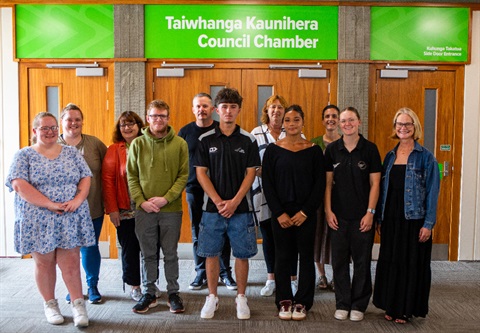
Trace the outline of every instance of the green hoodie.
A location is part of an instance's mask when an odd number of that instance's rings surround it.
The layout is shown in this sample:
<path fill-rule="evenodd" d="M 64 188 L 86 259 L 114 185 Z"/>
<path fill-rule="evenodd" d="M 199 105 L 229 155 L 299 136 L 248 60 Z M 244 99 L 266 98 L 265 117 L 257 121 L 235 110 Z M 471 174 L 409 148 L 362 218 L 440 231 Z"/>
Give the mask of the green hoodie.
<path fill-rule="evenodd" d="M 161 211 L 168 212 L 176 212 L 182 210 L 182 192 L 186 185 L 188 177 L 189 169 L 188 145 L 181 137 L 177 136 L 173 128 L 168 125 L 167 135 L 160 139 L 153 136 L 150 132 L 148 127 L 142 129 L 143 136 L 136 138 L 129 147 L 127 163 L 127 176 L 129 189 L 132 199 L 135 201 L 137 209 L 141 209 L 140 205 L 152 197 L 163 197 L 168 201 L 167 205 L 161 208 Z"/>

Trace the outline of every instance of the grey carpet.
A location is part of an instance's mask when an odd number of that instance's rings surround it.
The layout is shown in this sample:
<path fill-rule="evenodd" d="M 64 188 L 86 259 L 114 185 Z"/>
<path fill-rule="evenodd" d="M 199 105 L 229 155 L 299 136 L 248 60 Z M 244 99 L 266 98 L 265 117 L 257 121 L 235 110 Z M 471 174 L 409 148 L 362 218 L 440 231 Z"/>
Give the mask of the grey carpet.
<path fill-rule="evenodd" d="M 91 325 L 82 331 L 95 332 L 216 332 L 274 333 L 312 332 L 480 332 L 480 262 L 432 262 L 433 277 L 430 301 L 430 312 L 426 319 L 417 318 L 405 325 L 394 324 L 383 319 L 383 312 L 370 304 L 363 322 L 338 321 L 333 318 L 335 306 L 334 294 L 329 291 L 316 291 L 315 303 L 304 322 L 286 322 L 278 319 L 273 297 L 260 297 L 260 291 L 267 276 L 263 260 L 251 260 L 247 294 L 251 311 L 251 319 L 243 321 L 236 319 L 234 299 L 236 292 L 227 290 L 223 285 L 219 287 L 220 307 L 212 320 L 204 320 L 200 318 L 200 311 L 208 293 L 206 289 L 198 291 L 189 291 L 188 286 L 194 276 L 194 266 L 192 260 L 180 260 L 180 278 L 181 294 L 187 307 L 184 314 L 173 314 L 168 311 L 162 265 L 160 267 L 161 278 L 158 284 L 163 292 L 158 306 L 145 314 L 135 314 L 130 310 L 134 303 L 123 289 L 121 278 L 121 266 L 119 260 L 103 259 L 99 289 L 105 299 L 101 305 L 87 305 Z M 32 259 L 24 259 L 0 258 L 0 333 L 33 332 L 79 332 L 73 325 L 70 307 L 63 301 L 66 291 L 59 271 L 56 291 L 62 312 L 67 320 L 63 325 L 55 326 L 49 325 L 44 317 L 42 302 L 34 281 L 34 267 Z M 371 267 L 374 275 L 375 262 Z M 327 265 L 327 276 L 331 273 Z"/>

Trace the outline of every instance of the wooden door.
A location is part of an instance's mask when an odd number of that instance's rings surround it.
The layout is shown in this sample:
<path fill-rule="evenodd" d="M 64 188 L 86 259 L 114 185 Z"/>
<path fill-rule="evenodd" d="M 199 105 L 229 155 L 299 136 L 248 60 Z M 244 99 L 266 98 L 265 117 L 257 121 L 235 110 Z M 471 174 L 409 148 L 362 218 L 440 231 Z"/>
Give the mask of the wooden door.
<path fill-rule="evenodd" d="M 147 79 L 153 82 L 151 93 L 152 99 L 163 99 L 168 103 L 171 109 L 171 119 L 170 123 L 177 132 L 186 124 L 196 120 L 191 110 L 193 96 L 200 92 L 210 93 L 215 99 L 215 92 L 224 87 L 230 87 L 238 89 L 243 98 L 242 110 L 236 122 L 245 130 L 250 131 L 259 124 L 259 114 L 267 97 L 275 93 L 284 96 L 290 104 L 297 104 L 301 105 L 306 114 L 305 136 L 309 139 L 324 133 L 321 123 L 321 111 L 325 105 L 336 102 L 336 94 L 331 95 L 329 91 L 336 91 L 337 74 L 336 66 L 332 66 L 327 69 L 327 77 L 321 79 L 315 78 L 298 78 L 298 70 L 271 70 L 263 68 L 236 68 L 202 69 L 185 69 L 185 76 L 181 78 L 173 77 L 156 77 L 155 72 L 161 65 L 152 63 L 147 66 Z M 189 220 L 188 208 L 184 194 L 183 203 L 183 216 L 180 242 L 191 243 L 191 224 Z M 150 92 L 147 88 L 147 97 Z"/>
<path fill-rule="evenodd" d="M 36 114 L 43 111 L 53 112 L 58 118 L 62 108 L 70 102 L 79 106 L 84 114 L 83 133 L 96 136 L 108 146 L 111 142 L 112 133 L 114 125 L 113 94 L 113 64 L 103 64 L 104 76 L 76 76 L 76 68 L 46 68 L 45 64 L 32 64 L 20 63 L 21 80 L 22 84 L 20 92 L 21 96 L 20 114 L 21 124 L 21 147 L 27 146 L 31 137 L 31 124 Z M 110 258 L 117 258 L 116 231 L 106 215 L 99 241 L 108 243 Z M 111 82 L 109 90 L 109 82 Z"/>
<path fill-rule="evenodd" d="M 407 79 L 394 78 L 381 78 L 380 73 L 383 66 L 372 66 L 370 74 L 374 89 L 370 89 L 370 94 L 369 137 L 378 147 L 382 157 L 396 145 L 397 141 L 388 138 L 393 129 L 393 118 L 397 110 L 402 107 L 408 107 L 417 113 L 424 129 L 424 136 L 419 142 L 433 152 L 439 163 L 439 167 L 449 172 L 442 175 L 436 225 L 433 231 L 434 253 L 434 258 L 455 260 L 458 246 L 458 218 L 457 207 L 459 203 L 459 194 L 461 143 L 458 139 L 462 137 L 462 110 L 457 106 L 459 91 L 458 82 L 463 81 L 463 72 L 460 67 L 443 67 L 436 71 L 409 71 Z"/>
<path fill-rule="evenodd" d="M 322 124 L 322 109 L 329 104 L 336 104 L 336 94 L 329 93 L 337 90 L 337 75 L 336 66 L 327 66 L 322 67 L 327 71 L 327 78 L 298 78 L 298 70 L 280 70 L 258 69 L 250 69 L 242 71 L 242 92 L 245 102 L 244 109 L 253 111 L 253 117 L 242 111 L 241 118 L 241 123 L 246 130 L 250 131 L 254 128 L 259 125 L 258 116 L 263 106 L 266 99 L 262 99 L 260 92 L 262 88 L 271 88 L 271 94 L 277 94 L 283 96 L 287 101 L 289 105 L 296 104 L 301 106 L 305 114 L 305 122 L 304 133 L 307 139 L 311 139 L 324 133 L 324 128 Z"/>
<path fill-rule="evenodd" d="M 152 99 L 161 99 L 167 102 L 170 107 L 171 115 L 169 123 L 177 133 L 185 125 L 195 120 L 192 110 L 193 97 L 197 94 L 201 92 L 211 93 L 212 90 L 219 89 L 225 87 L 238 88 L 241 83 L 241 70 L 215 69 L 186 69 L 184 77 L 157 77 L 155 73 L 157 66 L 151 66 L 149 72 L 152 76 L 154 90 Z M 182 195 L 182 204 L 183 212 L 180 243 L 191 243 L 191 226 L 186 199 L 185 190 Z M 151 101 L 147 100 L 147 104 Z"/>

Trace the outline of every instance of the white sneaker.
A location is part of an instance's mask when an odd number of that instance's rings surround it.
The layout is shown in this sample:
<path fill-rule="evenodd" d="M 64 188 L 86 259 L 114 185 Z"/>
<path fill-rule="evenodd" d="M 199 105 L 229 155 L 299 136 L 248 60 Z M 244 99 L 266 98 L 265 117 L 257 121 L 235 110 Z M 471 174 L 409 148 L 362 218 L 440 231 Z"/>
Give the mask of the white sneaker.
<path fill-rule="evenodd" d="M 71 304 L 74 322 L 75 327 L 86 327 L 89 325 L 89 321 L 85 305 L 85 303 L 84 299 L 79 298 L 79 299 L 74 300 Z"/>
<path fill-rule="evenodd" d="M 364 318 L 364 313 L 360 311 L 356 310 L 351 310 L 350 315 L 350 320 L 353 321 L 362 321 Z"/>
<path fill-rule="evenodd" d="M 338 320 L 342 320 L 342 321 L 347 319 L 348 317 L 349 311 L 345 310 L 338 309 L 335 311 L 334 318 Z"/>
<path fill-rule="evenodd" d="M 243 295 L 237 295 L 236 299 L 237 317 L 239 319 L 249 319 L 250 317 L 250 310 L 248 306 L 247 296 Z"/>
<path fill-rule="evenodd" d="M 218 308 L 218 304 L 219 300 L 214 294 L 210 294 L 210 295 L 206 297 L 206 301 L 201 311 L 201 318 L 206 319 L 210 319 L 214 317 L 215 312 Z"/>
<path fill-rule="evenodd" d="M 64 322 L 64 318 L 61 313 L 59 308 L 57 299 L 52 299 L 47 302 L 44 302 L 44 310 L 47 320 L 50 324 L 57 325 L 61 324 Z"/>
<path fill-rule="evenodd" d="M 131 297 L 134 301 L 139 302 L 143 295 L 140 288 L 132 288 L 130 294 Z"/>
<path fill-rule="evenodd" d="M 298 288 L 298 280 L 292 280 L 291 283 L 292 295 L 295 296 L 297 292 Z"/>
<path fill-rule="evenodd" d="M 276 285 L 274 280 L 267 280 L 266 283 L 266 285 L 262 288 L 260 292 L 261 296 L 272 296 L 276 289 Z"/>

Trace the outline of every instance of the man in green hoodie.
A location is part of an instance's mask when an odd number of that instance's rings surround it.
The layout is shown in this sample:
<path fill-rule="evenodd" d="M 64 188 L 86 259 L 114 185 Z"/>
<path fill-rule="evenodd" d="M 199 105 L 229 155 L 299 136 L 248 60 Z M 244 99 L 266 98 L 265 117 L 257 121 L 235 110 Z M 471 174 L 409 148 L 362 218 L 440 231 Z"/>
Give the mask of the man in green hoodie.
<path fill-rule="evenodd" d="M 186 141 L 177 136 L 173 128 L 168 125 L 170 117 L 170 109 L 167 103 L 161 100 L 154 100 L 147 106 L 147 121 L 150 125 L 142 130 L 143 136 L 139 137 L 132 142 L 128 150 L 127 169 L 128 184 L 131 197 L 136 202 L 135 230 L 140 246 L 142 254 L 144 295 L 132 310 L 137 313 L 145 313 L 151 308 L 158 305 L 155 294 L 156 290 L 155 283 L 158 279 L 159 254 L 158 243 L 164 255 L 164 267 L 167 284 L 168 304 L 172 313 L 179 313 L 184 312 L 183 302 L 179 295 L 179 286 L 178 282 L 179 272 L 177 249 L 180 235 L 182 218 L 182 194 L 187 182 L 189 170 L 188 147 Z"/>

